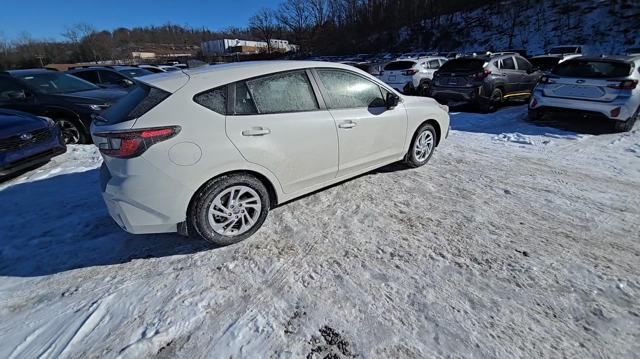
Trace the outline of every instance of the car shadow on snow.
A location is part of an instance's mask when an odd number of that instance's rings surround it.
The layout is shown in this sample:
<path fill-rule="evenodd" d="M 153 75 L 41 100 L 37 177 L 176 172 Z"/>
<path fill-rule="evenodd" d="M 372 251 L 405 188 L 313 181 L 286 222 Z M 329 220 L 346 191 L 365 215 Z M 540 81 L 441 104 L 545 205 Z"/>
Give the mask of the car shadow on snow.
<path fill-rule="evenodd" d="M 527 119 L 527 106 L 520 104 L 510 104 L 493 113 L 486 114 L 470 112 L 463 112 L 467 108 L 452 108 L 450 112 L 452 130 L 476 133 L 484 133 L 498 135 L 508 133 L 519 133 L 523 135 L 544 136 L 566 138 L 574 138 L 579 134 L 600 135 L 614 133 L 610 122 L 596 120 L 582 117 L 578 114 L 546 115 L 543 120 L 531 121 Z"/>
<path fill-rule="evenodd" d="M 85 172 L 62 175 L 38 181 L 15 185 L 0 192 L 0 208 L 2 215 L 0 222 L 0 276 L 28 277 L 48 275 L 79 268 L 125 263 L 131 260 L 193 253 L 212 249 L 207 243 L 172 234 L 152 235 L 130 235 L 118 227 L 110 217 L 100 195 L 98 169 Z"/>

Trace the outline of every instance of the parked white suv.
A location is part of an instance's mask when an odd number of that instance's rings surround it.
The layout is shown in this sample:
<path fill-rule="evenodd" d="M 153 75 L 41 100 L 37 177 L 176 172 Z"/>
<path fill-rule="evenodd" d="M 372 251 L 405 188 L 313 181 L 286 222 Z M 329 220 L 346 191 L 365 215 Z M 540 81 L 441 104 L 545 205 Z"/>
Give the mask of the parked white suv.
<path fill-rule="evenodd" d="M 416 59 L 401 59 L 390 62 L 385 66 L 381 75 L 380 79 L 398 91 L 408 94 L 417 94 L 423 96 L 428 96 L 434 73 L 439 69 L 441 65 L 449 60 L 443 57 L 423 57 Z"/>
<path fill-rule="evenodd" d="M 570 111 L 579 114 L 584 117 L 590 117 L 612 122 L 618 131 L 630 131 L 640 115 L 640 88 L 638 84 L 640 80 L 640 57 L 620 57 L 581 57 L 564 61 L 556 66 L 550 74 L 542 77 L 533 92 L 529 105 L 529 117 L 533 120 L 539 119 L 547 114 Z"/>
<path fill-rule="evenodd" d="M 104 158 L 101 174 L 103 196 L 110 214 L 121 227 L 130 233 L 186 232 L 219 245 L 235 243 L 253 234 L 263 223 L 269 210 L 273 206 L 396 161 L 403 161 L 410 167 L 425 165 L 449 131 L 448 108 L 428 98 L 402 96 L 369 74 L 349 66 L 326 62 L 278 61 L 207 66 L 192 70 L 144 77 L 139 86 L 93 121 L 92 135 Z"/>

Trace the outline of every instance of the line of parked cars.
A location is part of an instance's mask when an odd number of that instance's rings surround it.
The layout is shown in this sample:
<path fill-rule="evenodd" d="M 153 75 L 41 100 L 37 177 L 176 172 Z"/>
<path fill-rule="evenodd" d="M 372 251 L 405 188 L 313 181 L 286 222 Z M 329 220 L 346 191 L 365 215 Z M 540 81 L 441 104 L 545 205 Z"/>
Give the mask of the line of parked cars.
<path fill-rule="evenodd" d="M 638 81 L 640 49 L 629 48 L 627 56 L 611 56 L 597 55 L 594 48 L 583 45 L 564 45 L 551 48 L 546 54 L 528 57 L 526 51 L 514 49 L 497 52 L 474 51 L 463 54 L 458 53 L 416 52 L 400 54 L 394 60 L 388 60 L 388 54 L 383 56 L 372 56 L 368 61 L 365 54 L 339 61 L 357 67 L 372 74 L 402 93 L 432 97 L 441 103 L 453 106 L 469 104 L 485 112 L 492 112 L 507 100 L 518 100 L 529 101 L 530 119 L 539 119 L 550 114 L 573 114 L 583 118 L 597 118 L 611 123 L 617 131 L 627 131 L 631 129 L 639 116 L 640 96 Z"/>

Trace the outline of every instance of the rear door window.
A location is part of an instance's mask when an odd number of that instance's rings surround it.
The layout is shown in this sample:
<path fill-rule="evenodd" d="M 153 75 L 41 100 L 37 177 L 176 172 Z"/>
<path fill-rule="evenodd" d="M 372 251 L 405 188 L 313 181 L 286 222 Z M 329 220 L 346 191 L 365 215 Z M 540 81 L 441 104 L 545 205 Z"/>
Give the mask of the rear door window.
<path fill-rule="evenodd" d="M 106 84 L 120 85 L 125 78 L 124 76 L 114 72 L 101 70 L 99 72 L 101 83 Z"/>
<path fill-rule="evenodd" d="M 482 59 L 452 59 L 443 64 L 440 69 L 441 72 L 459 72 L 463 73 L 468 72 L 475 72 L 482 71 L 485 61 Z"/>
<path fill-rule="evenodd" d="M 91 71 L 83 71 L 72 73 L 70 74 L 72 75 L 93 83 L 99 83 L 99 79 L 98 76 L 97 71 L 89 70 Z"/>
<path fill-rule="evenodd" d="M 437 59 L 435 60 L 430 60 L 428 63 L 428 67 L 431 69 L 438 69 L 440 66 L 440 64 L 438 60 Z"/>
<path fill-rule="evenodd" d="M 17 98 L 23 94 L 26 89 L 20 84 L 16 81 L 11 78 L 4 76 L 0 76 L 0 100 L 12 100 Z"/>
<path fill-rule="evenodd" d="M 313 89 L 305 71 L 297 71 L 272 75 L 246 81 L 247 85 L 259 114 L 313 111 L 319 108 Z"/>
<path fill-rule="evenodd" d="M 500 62 L 501 64 L 500 68 L 502 69 L 515 70 L 515 63 L 512 57 L 505 57 L 507 58 L 503 58 Z"/>
<path fill-rule="evenodd" d="M 556 66 L 553 71 L 553 74 L 561 76 L 571 77 L 592 78 L 609 78 L 626 77 L 630 75 L 632 69 L 631 64 L 622 62 L 614 62 L 594 60 L 570 60 L 561 63 Z"/>
<path fill-rule="evenodd" d="M 234 85 L 235 96 L 234 109 L 233 114 L 238 115 L 252 115 L 257 114 L 257 110 L 253 99 L 245 82 L 239 82 Z"/>

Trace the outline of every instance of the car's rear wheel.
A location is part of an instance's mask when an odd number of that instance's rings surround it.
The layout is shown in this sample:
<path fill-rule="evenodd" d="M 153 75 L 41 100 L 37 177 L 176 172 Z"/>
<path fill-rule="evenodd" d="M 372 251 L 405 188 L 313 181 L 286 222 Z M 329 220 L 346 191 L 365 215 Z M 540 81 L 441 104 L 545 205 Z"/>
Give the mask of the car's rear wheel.
<path fill-rule="evenodd" d="M 86 143 L 87 136 L 84 133 L 82 127 L 78 125 L 76 121 L 68 119 L 62 118 L 60 119 L 56 119 L 55 121 L 58 127 L 60 128 L 62 135 L 65 144 L 79 144 Z"/>
<path fill-rule="evenodd" d="M 430 95 L 431 89 L 431 82 L 428 80 L 424 80 L 419 86 L 417 90 L 417 94 L 420 96 L 426 97 Z"/>
<path fill-rule="evenodd" d="M 244 174 L 221 176 L 211 181 L 201 190 L 197 194 L 192 202 L 187 215 L 188 233 L 195 237 L 203 239 L 216 245 L 223 246 L 237 243 L 251 236 L 261 227 L 268 213 L 270 205 L 270 199 L 268 190 L 262 182 L 253 176 Z"/>
<path fill-rule="evenodd" d="M 626 121 L 616 121 L 614 125 L 616 131 L 621 132 L 628 132 L 632 130 L 636 122 L 640 116 L 640 108 L 639 108 L 634 115 Z"/>
<path fill-rule="evenodd" d="M 414 135 L 413 139 L 408 152 L 405 157 L 404 161 L 407 166 L 415 168 L 415 167 L 419 167 L 427 163 L 433 154 L 436 144 L 437 138 L 436 132 L 433 126 L 429 124 L 422 124 Z"/>
<path fill-rule="evenodd" d="M 499 88 L 495 88 L 492 92 L 488 99 L 480 106 L 483 112 L 488 113 L 495 112 L 500 104 L 503 102 L 504 97 L 502 90 Z"/>

